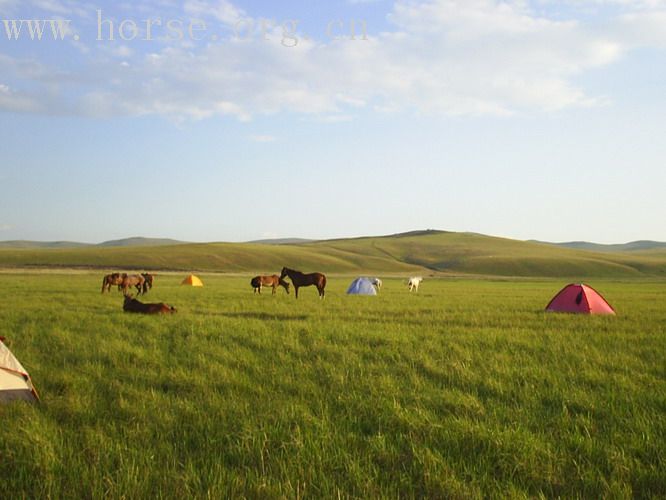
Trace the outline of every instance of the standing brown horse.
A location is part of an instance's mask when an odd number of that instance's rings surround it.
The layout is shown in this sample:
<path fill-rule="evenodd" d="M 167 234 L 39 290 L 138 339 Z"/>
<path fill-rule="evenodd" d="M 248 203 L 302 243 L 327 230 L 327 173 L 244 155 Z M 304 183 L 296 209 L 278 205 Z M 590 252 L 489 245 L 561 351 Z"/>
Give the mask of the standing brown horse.
<path fill-rule="evenodd" d="M 320 299 L 323 299 L 325 294 L 326 278 L 324 274 L 316 272 L 316 273 L 305 274 L 301 272 L 284 267 L 279 278 L 289 277 L 295 290 L 295 295 L 298 299 L 298 289 L 303 286 L 307 286 L 316 285 Z"/>
<path fill-rule="evenodd" d="M 128 295 L 130 287 L 134 286 L 137 290 L 137 295 L 144 293 L 145 279 L 142 275 L 130 275 L 122 274 L 123 278 L 121 283 L 119 286 L 123 291 L 124 295 Z"/>
<path fill-rule="evenodd" d="M 110 292 L 111 286 L 121 285 L 123 278 L 121 274 L 116 272 L 108 275 L 104 276 L 103 280 L 102 289 L 102 294 L 106 291 Z"/>
<path fill-rule="evenodd" d="M 289 283 L 284 280 L 278 275 L 273 275 L 269 276 L 257 276 L 252 278 L 251 283 L 255 293 L 261 294 L 262 287 L 272 287 L 272 295 L 275 295 L 277 290 L 278 286 L 282 286 L 285 290 L 288 295 L 289 293 Z"/>

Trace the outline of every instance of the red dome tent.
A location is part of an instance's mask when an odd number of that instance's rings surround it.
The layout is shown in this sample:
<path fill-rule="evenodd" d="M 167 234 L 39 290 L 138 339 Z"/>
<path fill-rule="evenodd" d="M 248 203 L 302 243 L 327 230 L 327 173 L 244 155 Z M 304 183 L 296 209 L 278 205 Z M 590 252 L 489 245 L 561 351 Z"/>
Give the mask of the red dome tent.
<path fill-rule="evenodd" d="M 553 312 L 566 312 L 571 313 L 615 315 L 615 311 L 601 295 L 588 285 L 582 284 L 569 284 L 560 291 L 551 301 L 546 308 L 546 311 Z"/>

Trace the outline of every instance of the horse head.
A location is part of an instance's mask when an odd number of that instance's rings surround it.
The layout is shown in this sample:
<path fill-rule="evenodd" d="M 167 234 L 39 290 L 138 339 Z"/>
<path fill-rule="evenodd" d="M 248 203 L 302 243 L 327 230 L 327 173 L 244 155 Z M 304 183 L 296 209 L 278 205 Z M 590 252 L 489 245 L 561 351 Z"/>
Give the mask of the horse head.
<path fill-rule="evenodd" d="M 280 275 L 280 279 L 282 279 L 286 276 L 288 275 L 289 269 L 285 267 L 283 267 Z"/>
<path fill-rule="evenodd" d="M 286 281 L 281 278 L 279 278 L 279 283 L 285 290 L 288 295 L 290 292 L 290 283 Z"/>

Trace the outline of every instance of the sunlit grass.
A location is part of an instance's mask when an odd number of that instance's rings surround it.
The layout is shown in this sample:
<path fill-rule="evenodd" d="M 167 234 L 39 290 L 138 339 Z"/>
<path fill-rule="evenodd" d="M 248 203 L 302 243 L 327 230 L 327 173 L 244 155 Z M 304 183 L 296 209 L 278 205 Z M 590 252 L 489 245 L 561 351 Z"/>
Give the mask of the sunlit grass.
<path fill-rule="evenodd" d="M 179 308 L 175 316 L 147 317 L 124 314 L 119 293 L 100 295 L 101 277 L 96 274 L 56 275 L 0 274 L 0 333 L 33 376 L 43 401 L 39 405 L 13 404 L 0 407 L 0 459 L 3 469 L 0 497 L 279 497 L 314 496 L 467 498 L 498 497 L 658 497 L 666 495 L 666 286 L 661 282 L 592 283 L 618 310 L 617 318 L 545 314 L 542 309 L 564 283 L 425 280 L 418 295 L 408 293 L 402 281 L 388 279 L 379 297 L 348 297 L 343 293 L 351 278 L 330 278 L 325 301 L 319 301 L 314 288 L 305 288 L 297 301 L 289 294 L 253 296 L 248 277 L 204 276 L 204 289 L 179 287 L 181 276 L 160 275 L 146 301 L 164 301 Z"/>

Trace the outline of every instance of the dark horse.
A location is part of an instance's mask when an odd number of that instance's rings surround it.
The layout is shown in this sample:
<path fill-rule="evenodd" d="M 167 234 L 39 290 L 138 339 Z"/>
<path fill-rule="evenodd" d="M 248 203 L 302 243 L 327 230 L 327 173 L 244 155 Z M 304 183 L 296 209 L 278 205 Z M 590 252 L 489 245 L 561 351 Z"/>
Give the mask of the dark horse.
<path fill-rule="evenodd" d="M 257 276 L 251 279 L 251 285 L 256 293 L 261 294 L 262 287 L 272 287 L 272 295 L 275 295 L 277 290 L 278 286 L 282 286 L 289 295 L 289 283 L 277 275 L 272 275 L 270 276 Z"/>
<path fill-rule="evenodd" d="M 108 275 L 104 276 L 103 280 L 102 289 L 102 294 L 106 291 L 110 292 L 111 286 L 120 285 L 122 284 L 123 276 L 119 273 L 116 272 Z"/>
<path fill-rule="evenodd" d="M 164 303 L 143 303 L 128 295 L 125 295 L 123 309 L 125 312 L 149 314 L 175 313 L 177 309 Z"/>
<path fill-rule="evenodd" d="M 325 296 L 326 277 L 324 274 L 316 272 L 316 273 L 305 274 L 301 272 L 284 267 L 279 278 L 289 277 L 294 287 L 296 299 L 298 296 L 298 289 L 303 286 L 307 286 L 316 285 L 321 300 Z"/>
<path fill-rule="evenodd" d="M 154 277 L 152 274 L 146 273 L 141 273 L 141 275 L 144 279 L 143 292 L 144 296 L 153 286 Z"/>

